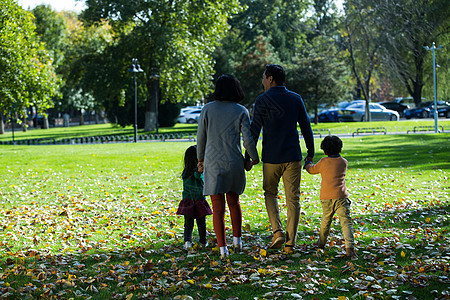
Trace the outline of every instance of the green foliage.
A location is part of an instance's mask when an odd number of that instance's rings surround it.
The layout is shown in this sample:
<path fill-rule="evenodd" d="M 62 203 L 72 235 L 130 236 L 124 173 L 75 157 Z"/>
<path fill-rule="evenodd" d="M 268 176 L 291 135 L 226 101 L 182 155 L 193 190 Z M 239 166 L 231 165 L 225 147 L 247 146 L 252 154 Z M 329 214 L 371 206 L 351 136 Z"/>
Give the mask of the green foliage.
<path fill-rule="evenodd" d="M 353 76 L 356 78 L 357 86 L 364 99 L 369 103 L 371 95 L 371 81 L 379 63 L 380 57 L 379 51 L 383 40 L 383 36 L 381 32 L 377 30 L 376 23 L 377 16 L 367 0 L 350 0 L 345 2 L 345 13 L 343 25 L 344 29 L 344 34 L 343 41 L 349 53 L 349 60 Z M 370 114 L 366 113 L 366 121 L 370 121 Z M 368 107 L 366 104 L 366 109 L 368 112 Z"/>
<path fill-rule="evenodd" d="M 52 54 L 53 59 L 52 63 L 56 69 L 62 62 L 64 58 L 64 53 L 67 42 L 68 34 L 64 17 L 52 10 L 49 5 L 38 5 L 31 11 L 35 17 L 34 22 L 36 26 L 35 32 L 37 37 L 44 45 L 48 52 Z"/>
<path fill-rule="evenodd" d="M 279 0 L 274 1 L 256 0 L 240 0 L 240 4 L 245 10 L 229 19 L 230 30 L 214 54 L 216 62 L 215 69 L 215 78 L 225 73 L 231 73 L 239 79 L 247 96 L 242 104 L 249 106 L 262 91 L 261 84 L 261 77 L 267 64 L 280 64 L 286 66 L 290 64 L 296 50 L 300 47 L 305 37 L 302 24 L 302 17 L 305 13 L 307 6 L 307 2 L 297 0 L 293 1 Z"/>
<path fill-rule="evenodd" d="M 162 127 L 173 127 L 177 122 L 178 117 L 180 113 L 181 106 L 179 103 L 165 102 L 160 105 L 159 109 L 158 118 L 159 126 Z"/>
<path fill-rule="evenodd" d="M 314 1 L 314 13 L 305 24 L 305 28 L 307 39 L 297 50 L 297 53 L 292 63 L 288 68 L 292 71 L 287 78 L 288 86 L 302 95 L 308 110 L 314 111 L 315 121 L 317 123 L 318 106 L 322 104 L 329 105 L 334 104 L 341 100 L 344 100 L 347 95 L 350 70 L 345 62 L 347 58 L 344 51 L 340 51 L 336 36 L 338 33 L 336 25 L 338 20 L 337 13 L 333 12 L 334 7 L 330 1 Z"/>
<path fill-rule="evenodd" d="M 101 110 L 105 108 L 104 103 L 100 100 L 105 98 L 107 93 L 115 93 L 115 98 L 117 102 L 119 101 L 120 89 L 109 89 L 113 84 L 109 82 L 100 81 L 105 77 L 98 75 L 107 72 L 112 72 L 112 76 L 122 73 L 114 67 L 107 54 L 102 58 L 103 51 L 113 42 L 113 35 L 110 26 L 105 23 L 101 23 L 96 26 L 83 26 L 76 15 L 69 15 L 65 17 L 71 22 L 70 34 L 68 44 L 65 50 L 65 56 L 64 65 L 61 71 L 65 80 L 65 84 L 62 88 L 62 92 L 63 96 L 61 110 L 67 112 L 74 108 L 76 111 L 89 110 Z M 94 90 L 91 88 L 101 84 L 104 88 L 101 90 Z"/>
<path fill-rule="evenodd" d="M 433 1 L 425 0 L 417 1 L 405 0 L 400 1 L 376 1 L 372 3 L 375 14 L 373 17 L 377 29 L 384 37 L 383 43 L 381 49 L 383 56 L 385 65 L 391 72 L 405 87 L 409 95 L 413 97 L 416 104 L 421 103 L 422 93 L 422 89 L 425 84 L 425 78 L 429 77 L 428 83 L 431 87 L 433 83 L 432 72 L 432 56 L 431 51 L 427 51 L 424 46 L 431 47 L 433 42 L 447 40 L 450 33 L 450 9 L 447 0 L 441 0 Z M 427 64 L 425 58 L 428 57 Z"/>
<path fill-rule="evenodd" d="M 240 103 L 248 106 L 254 103 L 256 97 L 263 92 L 261 80 L 267 64 L 281 63 L 276 53 L 271 45 L 262 34 L 257 37 L 256 44 L 251 46 L 243 53 L 241 58 L 234 62 L 233 66 L 234 72 L 238 78 L 241 78 L 240 82 L 242 87 L 245 92 L 245 99 Z"/>
<path fill-rule="evenodd" d="M 38 42 L 35 35 L 35 27 L 32 14 L 27 12 L 20 8 L 16 2 L 11 0 L 4 0 L 0 4 L 0 112 L 6 114 L 12 113 L 22 117 L 25 115 L 25 111 L 28 107 L 33 106 L 41 113 L 51 106 L 50 98 L 55 93 L 58 82 L 52 64 L 51 58 L 48 54 L 43 45 Z"/>
<path fill-rule="evenodd" d="M 235 13 L 239 10 L 237 0 L 231 0 L 216 2 L 194 0 L 186 1 L 140 1 L 126 2 L 118 1 L 87 1 L 88 8 L 83 14 L 83 19 L 88 23 L 104 20 L 108 21 L 114 30 L 115 42 L 107 47 L 102 54 L 95 57 L 94 61 L 103 61 L 104 57 L 115 58 L 109 62 L 110 68 L 116 71 L 99 73 L 99 84 L 92 84 L 91 89 L 95 95 L 98 90 L 105 90 L 104 82 L 109 82 L 113 86 L 111 96 L 102 98 L 106 101 L 112 103 L 104 105 L 113 107 L 118 93 L 113 91 L 126 89 L 125 84 L 126 68 L 133 57 L 137 58 L 145 72 L 145 86 L 147 98 L 145 108 L 146 112 L 154 112 L 156 106 L 155 101 L 151 96 L 152 82 L 151 75 L 154 67 L 160 75 L 161 101 L 181 102 L 187 99 L 203 99 L 210 92 L 212 87 L 211 80 L 213 72 L 212 52 L 223 36 L 228 27 L 227 18 L 230 14 Z M 113 61 L 115 67 L 111 66 Z"/>

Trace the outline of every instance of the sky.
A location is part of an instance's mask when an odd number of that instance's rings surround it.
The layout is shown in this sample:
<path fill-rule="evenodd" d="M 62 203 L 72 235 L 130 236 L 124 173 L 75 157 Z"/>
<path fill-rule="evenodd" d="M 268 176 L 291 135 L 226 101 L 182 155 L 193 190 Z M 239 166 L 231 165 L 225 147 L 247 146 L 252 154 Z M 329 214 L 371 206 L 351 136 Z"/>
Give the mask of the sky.
<path fill-rule="evenodd" d="M 84 4 L 84 0 L 79 1 L 73 0 L 18 0 L 18 4 L 24 8 L 25 9 L 32 9 L 38 5 L 43 4 L 51 5 L 54 11 L 71 11 L 80 12 L 85 8 Z"/>
<path fill-rule="evenodd" d="M 64 11 L 62 10 L 80 12 L 85 8 L 84 0 L 78 0 L 80 1 L 74 0 L 18 0 L 19 5 L 21 5 L 24 9 L 28 9 L 28 8 L 32 9 L 36 6 L 42 4 L 47 4 L 51 5 L 54 10 L 59 11 Z M 336 0 L 338 8 L 342 9 L 342 4 L 343 0 Z"/>

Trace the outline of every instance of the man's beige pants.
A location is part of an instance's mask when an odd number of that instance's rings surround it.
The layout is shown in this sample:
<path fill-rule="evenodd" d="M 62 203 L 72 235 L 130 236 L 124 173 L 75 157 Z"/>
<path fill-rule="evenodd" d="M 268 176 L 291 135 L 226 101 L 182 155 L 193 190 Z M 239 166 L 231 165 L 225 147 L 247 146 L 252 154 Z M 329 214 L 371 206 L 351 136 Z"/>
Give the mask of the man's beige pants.
<path fill-rule="evenodd" d="M 321 200 L 323 212 L 320 229 L 319 238 L 319 246 L 325 246 L 329 234 L 330 228 L 334 214 L 338 215 L 341 226 L 346 248 L 354 248 L 354 239 L 353 224 L 352 219 L 350 215 L 350 205 L 351 203 L 349 199 L 345 198 L 346 199 L 341 199 Z"/>
<path fill-rule="evenodd" d="M 263 186 L 265 198 L 265 203 L 269 219 L 273 232 L 283 230 L 280 218 L 278 199 L 278 186 L 282 176 L 285 190 L 287 209 L 286 240 L 286 245 L 295 246 L 297 237 L 300 209 L 299 199 L 300 195 L 301 165 L 301 161 L 296 161 L 287 163 L 275 164 L 263 163 Z"/>

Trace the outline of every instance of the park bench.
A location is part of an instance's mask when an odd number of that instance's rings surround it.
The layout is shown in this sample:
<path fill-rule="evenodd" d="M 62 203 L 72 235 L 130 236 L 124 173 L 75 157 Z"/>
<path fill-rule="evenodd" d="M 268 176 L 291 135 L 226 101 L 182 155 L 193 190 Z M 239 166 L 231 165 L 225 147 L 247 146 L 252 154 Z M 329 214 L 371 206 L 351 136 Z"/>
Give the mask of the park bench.
<path fill-rule="evenodd" d="M 314 129 L 312 131 L 314 136 L 315 135 L 319 135 L 320 139 L 322 136 L 323 135 L 328 134 L 326 135 L 331 135 L 331 131 L 328 129 Z M 303 136 L 300 131 L 299 136 Z M 261 140 L 262 138 L 263 137 L 258 138 Z"/>
<path fill-rule="evenodd" d="M 414 126 L 412 130 L 408 130 L 407 133 L 408 135 L 410 131 L 414 133 L 419 132 L 424 132 L 433 131 L 434 133 L 435 127 L 433 126 Z M 442 125 L 438 126 L 440 129 L 439 133 L 440 132 L 444 132 L 444 129 Z"/>
<path fill-rule="evenodd" d="M 370 128 L 358 128 L 354 133 L 353 131 L 352 136 L 353 138 L 356 133 L 356 135 L 363 134 L 372 134 L 381 133 L 386 134 L 387 132 L 386 128 L 384 127 L 372 127 Z"/>
<path fill-rule="evenodd" d="M 313 129 L 313 135 L 319 135 L 320 138 L 322 138 L 322 132 L 325 136 L 325 134 L 330 135 L 331 135 L 331 133 L 330 129 Z"/>

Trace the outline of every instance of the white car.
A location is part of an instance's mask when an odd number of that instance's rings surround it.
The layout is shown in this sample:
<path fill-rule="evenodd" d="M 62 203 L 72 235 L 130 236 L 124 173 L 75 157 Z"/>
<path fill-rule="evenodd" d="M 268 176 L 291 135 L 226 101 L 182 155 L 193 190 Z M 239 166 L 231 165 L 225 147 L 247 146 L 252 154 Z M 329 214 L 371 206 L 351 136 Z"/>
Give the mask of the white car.
<path fill-rule="evenodd" d="M 192 124 L 197 123 L 200 114 L 202 109 L 202 106 L 190 106 L 192 107 L 187 107 L 182 109 L 179 116 L 177 120 L 177 122 L 181 123 L 185 123 Z"/>
<path fill-rule="evenodd" d="M 358 102 L 358 103 L 350 105 L 338 111 L 338 119 L 340 122 L 355 121 L 359 122 L 360 121 L 364 121 L 365 117 L 365 102 Z M 400 118 L 398 112 L 391 110 L 387 109 L 381 105 L 374 103 L 369 103 L 369 108 L 371 115 L 371 121 L 381 121 L 385 120 L 394 121 L 398 121 Z"/>

